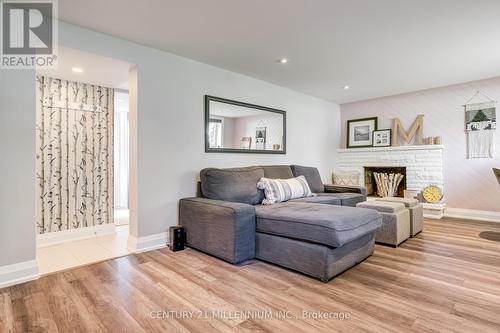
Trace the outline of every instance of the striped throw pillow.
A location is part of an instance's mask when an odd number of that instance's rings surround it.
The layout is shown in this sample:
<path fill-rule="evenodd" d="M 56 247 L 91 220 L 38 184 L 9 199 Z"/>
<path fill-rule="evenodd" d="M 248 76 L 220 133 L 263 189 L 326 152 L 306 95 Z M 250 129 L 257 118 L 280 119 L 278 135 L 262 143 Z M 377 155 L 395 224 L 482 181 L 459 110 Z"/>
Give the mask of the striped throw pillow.
<path fill-rule="evenodd" d="M 257 185 L 258 188 L 264 190 L 265 198 L 261 203 L 265 205 L 270 205 L 279 202 L 287 201 L 293 199 L 313 196 L 313 195 L 305 177 L 300 175 L 299 177 L 287 179 L 279 179 L 261 178 Z"/>

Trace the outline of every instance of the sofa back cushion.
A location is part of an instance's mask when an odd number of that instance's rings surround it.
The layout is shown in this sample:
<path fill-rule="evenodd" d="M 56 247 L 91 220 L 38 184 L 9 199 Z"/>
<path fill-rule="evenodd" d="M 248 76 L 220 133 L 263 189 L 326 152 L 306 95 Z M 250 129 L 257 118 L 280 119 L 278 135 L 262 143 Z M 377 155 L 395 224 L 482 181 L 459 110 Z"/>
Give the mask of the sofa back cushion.
<path fill-rule="evenodd" d="M 281 179 L 261 178 L 258 184 L 258 188 L 264 190 L 265 198 L 262 202 L 262 204 L 267 205 L 299 198 L 309 197 L 313 195 L 304 176 L 299 176 L 299 177 L 287 179 Z"/>
<path fill-rule="evenodd" d="M 264 196 L 262 190 L 257 189 L 257 184 L 264 175 L 264 170 L 260 167 L 248 167 L 246 168 L 234 168 L 226 169 L 208 168 L 201 170 L 200 174 L 202 195 L 206 198 L 211 199 L 243 203 L 254 205 L 262 202 Z"/>
<path fill-rule="evenodd" d="M 294 176 L 292 172 L 291 167 L 287 165 L 264 165 L 266 166 L 261 166 L 264 170 L 264 177 L 274 179 L 286 179 L 293 178 Z"/>
<path fill-rule="evenodd" d="M 296 165 L 291 165 L 291 167 L 294 177 L 303 176 L 305 177 L 308 183 L 310 188 L 313 193 L 324 193 L 324 186 L 321 177 L 317 168 L 312 167 L 308 167 Z"/>

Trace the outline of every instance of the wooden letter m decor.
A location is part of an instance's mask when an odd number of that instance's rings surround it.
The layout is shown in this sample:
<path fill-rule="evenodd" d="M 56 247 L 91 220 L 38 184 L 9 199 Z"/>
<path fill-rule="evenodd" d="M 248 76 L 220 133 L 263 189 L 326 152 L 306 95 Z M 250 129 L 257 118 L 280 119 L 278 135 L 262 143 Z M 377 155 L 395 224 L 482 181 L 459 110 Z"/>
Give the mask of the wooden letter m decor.
<path fill-rule="evenodd" d="M 394 121 L 393 132 L 392 130 L 393 136 L 392 141 L 394 146 L 399 146 L 399 141 L 400 131 L 402 138 L 403 136 L 407 145 L 411 143 L 412 139 L 416 136 L 416 144 L 423 144 L 423 121 L 424 115 L 418 115 L 411 128 L 410 131 L 407 132 L 403 126 L 399 118 L 395 118 Z"/>

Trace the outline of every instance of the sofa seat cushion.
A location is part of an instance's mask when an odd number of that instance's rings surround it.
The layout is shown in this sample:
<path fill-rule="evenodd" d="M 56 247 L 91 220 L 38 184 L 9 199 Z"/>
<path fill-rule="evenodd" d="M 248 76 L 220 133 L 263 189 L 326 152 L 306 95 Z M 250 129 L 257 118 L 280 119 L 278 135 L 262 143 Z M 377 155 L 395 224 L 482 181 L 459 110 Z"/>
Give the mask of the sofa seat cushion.
<path fill-rule="evenodd" d="M 318 196 L 321 196 L 334 197 L 340 200 L 342 206 L 356 207 L 357 204 L 365 201 L 365 197 L 361 194 L 357 193 L 351 193 L 345 192 L 347 193 L 317 193 Z"/>
<path fill-rule="evenodd" d="M 289 201 L 294 202 L 302 202 L 315 203 L 322 204 L 337 205 L 341 206 L 341 199 L 337 197 L 333 196 L 325 195 L 315 195 L 315 196 L 303 198 L 293 199 Z"/>
<path fill-rule="evenodd" d="M 354 240 L 378 229 L 381 225 L 381 215 L 377 212 L 373 210 L 303 202 L 286 202 L 268 206 L 264 205 L 256 206 L 256 230 L 259 232 L 327 245 L 333 247 L 339 247 Z"/>

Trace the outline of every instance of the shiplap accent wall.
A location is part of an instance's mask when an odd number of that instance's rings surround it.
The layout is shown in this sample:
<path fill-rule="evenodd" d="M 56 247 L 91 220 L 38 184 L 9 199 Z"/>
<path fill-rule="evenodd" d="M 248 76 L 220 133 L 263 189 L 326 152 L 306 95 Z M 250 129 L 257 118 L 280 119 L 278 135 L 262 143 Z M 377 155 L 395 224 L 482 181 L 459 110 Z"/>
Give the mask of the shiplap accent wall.
<path fill-rule="evenodd" d="M 418 114 L 424 114 L 424 137 L 431 136 L 442 136 L 444 148 L 444 189 L 447 206 L 454 208 L 500 212 L 500 189 L 492 171 L 493 167 L 500 167 L 500 129 L 496 130 L 495 134 L 494 159 L 467 159 L 467 138 L 465 128 L 465 117 L 463 104 L 479 90 L 500 102 L 500 77 L 489 79 L 398 95 L 350 103 L 341 105 L 342 141 L 342 147 L 345 147 L 346 129 L 347 120 L 367 117 L 378 116 L 379 120 L 379 129 L 392 128 L 394 118 L 399 118 L 408 130 Z M 481 101 L 475 98 L 475 102 Z"/>

